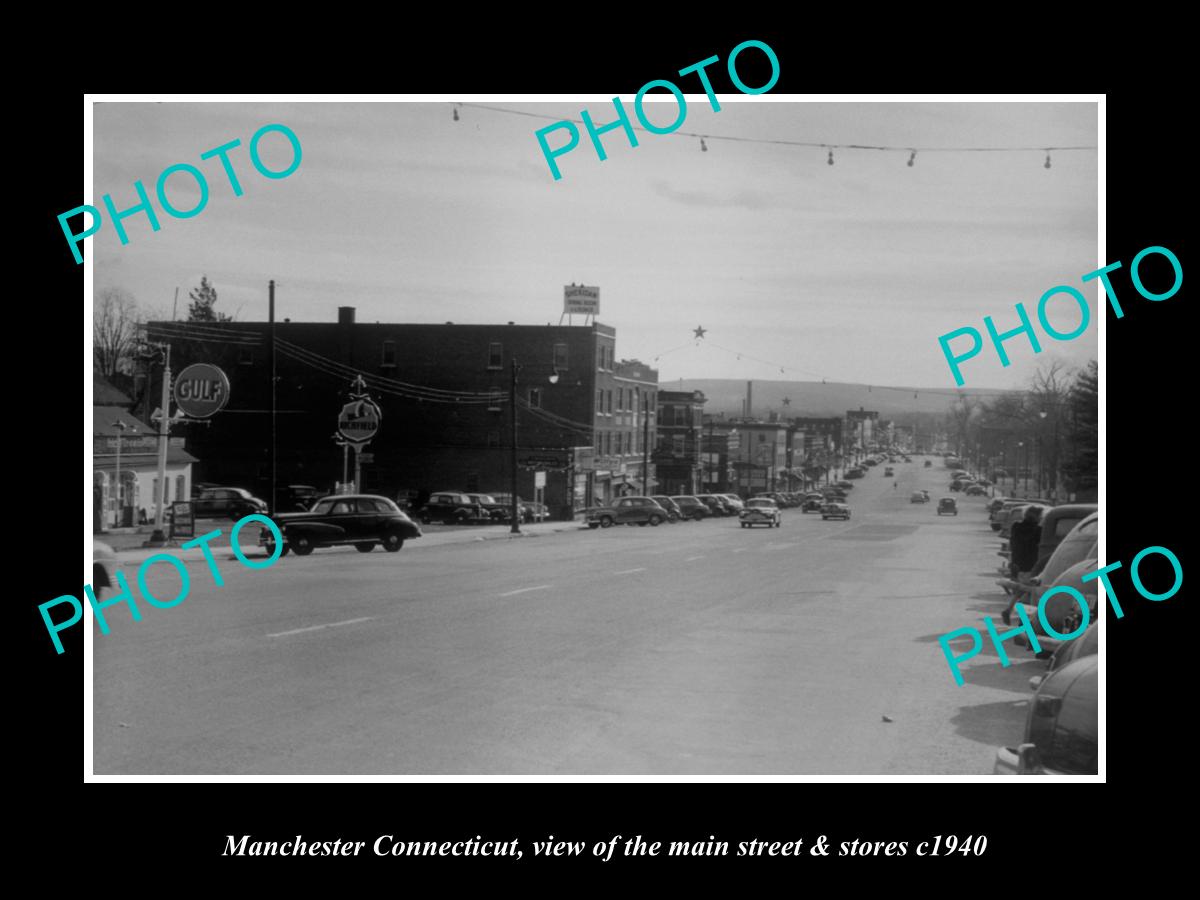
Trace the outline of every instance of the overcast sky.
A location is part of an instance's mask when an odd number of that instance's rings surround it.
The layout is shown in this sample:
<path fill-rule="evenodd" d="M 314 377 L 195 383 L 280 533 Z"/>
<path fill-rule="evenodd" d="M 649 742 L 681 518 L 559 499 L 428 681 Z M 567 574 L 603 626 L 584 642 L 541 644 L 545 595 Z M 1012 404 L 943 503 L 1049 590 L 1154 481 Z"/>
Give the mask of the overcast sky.
<path fill-rule="evenodd" d="M 276 279 L 278 315 L 297 321 L 336 321 L 336 306 L 356 306 L 359 322 L 558 323 L 565 283 L 600 286 L 601 321 L 617 328 L 617 355 L 655 364 L 662 377 L 828 380 L 953 388 L 937 336 L 992 314 L 1002 329 L 1017 325 L 1014 303 L 1023 300 L 1033 317 L 1040 294 L 1059 283 L 1079 287 L 1092 304 L 1093 322 L 1083 337 L 1034 354 L 1024 338 L 1007 343 L 1014 365 L 1004 370 L 990 351 L 963 366 L 967 387 L 1022 387 L 1037 364 L 1053 356 L 1077 366 L 1096 356 L 1096 282 L 1081 286 L 1079 277 L 1097 266 L 1097 152 L 1057 152 L 1048 171 L 1044 153 L 920 153 L 909 168 L 907 152 L 836 151 L 832 167 L 821 149 L 709 139 L 703 153 L 696 138 L 640 133 L 633 149 L 619 130 L 603 136 L 609 159 L 599 162 L 584 132 L 579 147 L 558 160 L 564 177 L 554 181 L 533 133 L 550 122 L 464 106 L 456 123 L 449 103 L 101 103 L 94 106 L 94 205 L 108 192 L 119 210 L 137 203 L 132 184 L 140 178 L 152 195 L 159 171 L 177 162 L 193 163 L 209 176 L 209 205 L 193 219 L 173 219 L 159 211 L 162 229 L 153 233 L 143 215 L 125 221 L 131 243 L 122 247 L 109 223 L 86 244 L 96 261 L 95 287 L 123 286 L 142 304 L 169 317 L 176 286 L 182 319 L 189 291 L 206 274 L 219 291 L 218 309 L 244 320 L 265 320 L 267 280 Z M 684 130 L 740 138 L 907 147 L 1041 147 L 1097 144 L 1097 110 L 1092 103 L 848 104 L 722 100 L 719 113 L 701 96 L 690 97 Z M 304 161 L 287 179 L 267 180 L 254 171 L 245 148 L 258 126 L 287 124 L 301 139 Z M 598 124 L 613 119 L 611 101 L 534 103 L 488 98 L 486 104 L 571 119 L 586 107 Z M 230 155 L 246 193 L 235 198 L 217 160 L 200 161 L 200 153 L 236 138 L 243 144 Z M 262 142 L 266 164 L 281 169 L 291 157 L 286 141 L 276 133 Z M 199 199 L 187 175 L 175 175 L 167 195 L 181 209 Z M 1078 323 L 1079 312 L 1062 300 L 1050 320 L 1065 332 Z M 674 101 L 649 113 L 660 124 L 673 119 Z"/>

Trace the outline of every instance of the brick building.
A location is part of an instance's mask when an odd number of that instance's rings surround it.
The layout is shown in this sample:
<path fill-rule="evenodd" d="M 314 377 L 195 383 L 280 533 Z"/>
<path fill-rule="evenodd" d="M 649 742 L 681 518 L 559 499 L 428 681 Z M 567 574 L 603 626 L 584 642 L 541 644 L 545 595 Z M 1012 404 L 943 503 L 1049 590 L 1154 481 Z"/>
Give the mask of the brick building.
<path fill-rule="evenodd" d="M 536 470 L 546 472 L 544 500 L 556 517 L 611 495 L 613 462 L 634 454 L 633 417 L 653 402 L 657 374 L 648 369 L 642 378 L 619 374 L 615 356 L 616 329 L 600 324 L 556 326 L 357 323 L 353 307 L 340 307 L 337 322 L 276 322 L 275 446 L 278 490 L 289 484 L 309 484 L 326 491 L 343 478 L 343 452 L 335 441 L 337 414 L 347 401 L 351 379 L 360 372 L 383 415 L 378 433 L 367 447 L 362 472 L 362 490 L 394 497 L 402 493 L 420 498 L 436 490 L 507 492 L 511 487 L 511 395 L 516 363 L 518 494 L 533 499 Z M 205 426 L 187 425 L 188 446 L 198 457 L 198 480 L 245 487 L 269 499 L 271 466 L 270 323 L 260 322 L 191 323 L 154 322 L 149 325 L 150 340 L 171 342 L 173 370 L 200 360 L 221 366 L 230 379 L 230 403 Z"/>
<path fill-rule="evenodd" d="M 703 408 L 706 398 L 702 391 L 677 391 L 659 390 L 658 395 L 658 437 L 654 459 L 660 484 L 659 491 L 668 495 L 693 494 L 700 491 Z"/>

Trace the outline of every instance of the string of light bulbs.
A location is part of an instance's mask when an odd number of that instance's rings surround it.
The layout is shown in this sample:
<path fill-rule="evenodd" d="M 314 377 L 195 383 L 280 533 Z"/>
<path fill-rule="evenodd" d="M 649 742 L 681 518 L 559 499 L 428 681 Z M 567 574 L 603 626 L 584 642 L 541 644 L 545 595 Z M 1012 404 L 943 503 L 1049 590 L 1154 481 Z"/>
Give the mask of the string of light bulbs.
<path fill-rule="evenodd" d="M 708 141 L 721 141 L 752 144 L 762 144 L 827 150 L 827 165 L 835 165 L 834 150 L 870 151 L 908 154 L 907 167 L 915 167 L 917 153 L 1045 153 L 1044 168 L 1052 168 L 1051 154 L 1055 152 L 1094 151 L 1099 147 L 1095 145 L 1026 146 L 968 146 L 962 147 L 897 145 L 804 141 L 798 140 L 721 135 L 681 130 L 676 130 L 665 136 L 699 139 L 699 147 L 702 152 L 708 152 Z M 560 121 L 580 125 L 588 125 L 582 119 L 561 117 L 481 103 L 454 103 L 453 121 L 460 121 L 459 109 L 465 107 L 503 114 L 553 121 Z M 657 136 L 662 134 L 630 123 L 629 127 L 636 131 Z"/>

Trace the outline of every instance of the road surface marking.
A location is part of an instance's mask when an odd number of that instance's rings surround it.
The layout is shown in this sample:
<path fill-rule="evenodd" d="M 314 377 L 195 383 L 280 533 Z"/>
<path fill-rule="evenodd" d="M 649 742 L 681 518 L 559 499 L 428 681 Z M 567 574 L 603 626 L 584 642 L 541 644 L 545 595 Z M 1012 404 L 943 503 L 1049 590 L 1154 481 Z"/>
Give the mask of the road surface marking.
<path fill-rule="evenodd" d="M 703 556 L 694 556 L 686 559 L 685 561 L 693 561 L 700 560 L 706 558 Z"/>
<path fill-rule="evenodd" d="M 543 585 L 539 586 L 536 586 L 518 589 L 498 595 L 501 597 L 507 597 L 531 591 L 541 590 L 550 588 L 550 585 Z"/>
<path fill-rule="evenodd" d="M 325 624 L 296 629 L 278 633 L 268 634 L 267 637 L 279 637 L 286 636 L 336 627 L 359 623 L 372 620 L 374 617 L 364 617 L 345 621 Z"/>
<path fill-rule="evenodd" d="M 639 572 L 645 571 L 645 567 L 641 567 L 632 569 L 619 571 L 611 573 L 614 575 L 618 575 L 631 574 Z"/>
<path fill-rule="evenodd" d="M 739 548 L 732 550 L 733 553 L 737 553 L 746 552 L 744 551 L 748 548 Z"/>

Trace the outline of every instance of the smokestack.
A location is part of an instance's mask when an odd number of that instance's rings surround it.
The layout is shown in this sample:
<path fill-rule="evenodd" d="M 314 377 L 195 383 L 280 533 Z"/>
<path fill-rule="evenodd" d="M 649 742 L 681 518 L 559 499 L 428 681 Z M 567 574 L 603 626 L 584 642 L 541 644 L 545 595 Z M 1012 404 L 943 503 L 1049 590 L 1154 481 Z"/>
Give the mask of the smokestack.
<path fill-rule="evenodd" d="M 746 418 L 752 418 L 752 381 L 747 381 L 746 406 Z"/>

